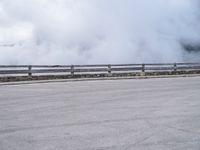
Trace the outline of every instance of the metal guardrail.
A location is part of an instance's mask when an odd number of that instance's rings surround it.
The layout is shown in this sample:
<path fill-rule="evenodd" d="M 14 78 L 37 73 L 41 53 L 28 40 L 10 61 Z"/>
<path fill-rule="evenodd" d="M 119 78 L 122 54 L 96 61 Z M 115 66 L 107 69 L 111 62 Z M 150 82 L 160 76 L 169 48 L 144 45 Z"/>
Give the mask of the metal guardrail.
<path fill-rule="evenodd" d="M 164 72 L 162 71 L 168 72 L 172 72 L 196 70 L 200 71 L 200 63 L 162 63 L 160 64 L 111 64 L 91 65 L 0 65 L 0 74 L 1 76 L 20 75 L 30 77 L 30 78 L 35 75 L 39 75 L 54 74 L 58 73 L 63 75 L 68 74 L 72 76 L 78 73 L 79 74 L 87 74 L 85 73 L 94 74 L 102 73 L 107 74 L 114 74 L 118 73 L 141 72 L 143 75 L 147 72 Z"/>

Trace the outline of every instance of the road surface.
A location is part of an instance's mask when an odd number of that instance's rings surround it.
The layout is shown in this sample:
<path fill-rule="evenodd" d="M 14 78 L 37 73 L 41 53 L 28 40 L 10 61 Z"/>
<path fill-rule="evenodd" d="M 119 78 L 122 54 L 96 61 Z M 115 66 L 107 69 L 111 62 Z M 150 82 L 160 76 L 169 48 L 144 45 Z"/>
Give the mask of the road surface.
<path fill-rule="evenodd" d="M 93 81 L 48 83 L 42 83 L 22 85 L 8 85 L 0 86 L 0 150 L 200 150 L 200 77 L 191 77 L 189 78 L 148 79 L 135 80 Z"/>

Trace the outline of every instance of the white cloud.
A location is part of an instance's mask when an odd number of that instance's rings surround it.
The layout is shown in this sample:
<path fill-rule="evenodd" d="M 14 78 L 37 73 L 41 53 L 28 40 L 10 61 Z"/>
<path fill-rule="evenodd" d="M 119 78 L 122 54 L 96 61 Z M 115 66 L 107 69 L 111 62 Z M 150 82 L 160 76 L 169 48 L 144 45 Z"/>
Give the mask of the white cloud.
<path fill-rule="evenodd" d="M 17 43 L 12 47 L 0 47 L 0 63 L 7 64 L 42 64 L 65 64 L 80 63 L 125 63 L 148 62 L 176 62 L 184 61 L 184 57 L 185 53 L 180 44 L 182 42 L 197 43 L 200 39 L 198 4 L 197 0 L 116 0 L 25 0 L 15 0 L 15 3 L 11 0 L 0 0 L 0 43 Z M 186 61 L 194 61 L 193 59 Z M 191 59 L 192 56 L 186 59 Z"/>

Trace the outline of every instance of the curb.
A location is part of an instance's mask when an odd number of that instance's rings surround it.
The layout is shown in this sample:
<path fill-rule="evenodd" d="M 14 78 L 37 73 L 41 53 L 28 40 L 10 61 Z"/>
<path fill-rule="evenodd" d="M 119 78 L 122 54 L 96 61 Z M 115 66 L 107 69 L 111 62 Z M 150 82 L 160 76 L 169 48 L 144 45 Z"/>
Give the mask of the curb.
<path fill-rule="evenodd" d="M 189 77 L 200 77 L 200 74 L 194 74 L 190 75 L 188 74 L 184 74 L 182 75 L 168 75 L 152 76 L 139 76 L 135 77 L 137 76 L 131 77 L 110 77 L 94 78 L 88 78 L 72 79 L 61 79 L 47 80 L 31 81 L 24 81 L 8 82 L 4 82 L 0 83 L 0 86 L 12 85 L 16 85 L 31 84 L 48 83 L 65 82 L 71 82 L 88 81 L 92 81 L 109 80 L 122 80 L 139 79 L 147 79 L 164 78 L 175 78 L 186 77 L 184 78 Z"/>

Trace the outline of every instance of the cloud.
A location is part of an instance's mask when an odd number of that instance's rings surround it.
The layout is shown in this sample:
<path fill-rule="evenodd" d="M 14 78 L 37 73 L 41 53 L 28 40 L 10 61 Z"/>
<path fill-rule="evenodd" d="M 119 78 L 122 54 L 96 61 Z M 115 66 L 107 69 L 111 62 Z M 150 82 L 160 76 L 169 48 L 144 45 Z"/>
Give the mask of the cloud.
<path fill-rule="evenodd" d="M 200 55 L 196 53 L 189 53 L 184 50 L 182 44 L 198 44 L 200 39 L 199 21 L 199 2 L 196 0 L 142 0 L 62 0 L 15 0 L 15 3 L 11 0 L 0 0 L 0 29 L 1 33 L 0 38 L 0 64 L 70 64 L 115 63 L 132 63 L 155 62 L 171 62 L 198 61 Z"/>

